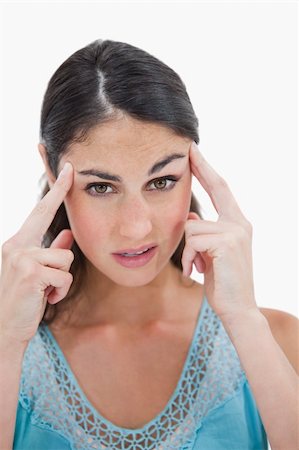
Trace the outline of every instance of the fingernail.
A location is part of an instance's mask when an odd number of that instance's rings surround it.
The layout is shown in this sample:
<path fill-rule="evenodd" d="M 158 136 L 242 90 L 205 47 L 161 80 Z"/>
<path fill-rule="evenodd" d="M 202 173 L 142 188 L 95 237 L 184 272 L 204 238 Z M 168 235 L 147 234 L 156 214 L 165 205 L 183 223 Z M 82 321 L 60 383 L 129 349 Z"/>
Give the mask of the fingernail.
<path fill-rule="evenodd" d="M 70 171 L 71 167 L 71 163 L 67 162 L 66 162 L 63 167 L 63 168 L 59 174 L 58 178 L 60 178 L 60 177 L 65 175 Z"/>

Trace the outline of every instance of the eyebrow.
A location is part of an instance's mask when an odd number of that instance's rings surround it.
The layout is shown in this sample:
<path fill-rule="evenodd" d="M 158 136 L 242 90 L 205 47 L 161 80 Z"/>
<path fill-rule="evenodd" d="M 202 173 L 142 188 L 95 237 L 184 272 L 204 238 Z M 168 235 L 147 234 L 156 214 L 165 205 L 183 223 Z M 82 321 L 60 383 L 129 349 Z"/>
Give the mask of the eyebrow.
<path fill-rule="evenodd" d="M 187 155 L 180 153 L 175 153 L 169 155 L 165 158 L 156 162 L 149 170 L 147 174 L 149 176 L 160 171 L 167 165 L 176 159 L 185 158 Z M 78 174 L 85 175 L 90 175 L 98 177 L 102 179 L 118 182 L 122 182 L 123 181 L 121 177 L 117 175 L 114 175 L 104 171 L 102 171 L 95 169 L 89 169 L 87 170 L 77 171 Z"/>

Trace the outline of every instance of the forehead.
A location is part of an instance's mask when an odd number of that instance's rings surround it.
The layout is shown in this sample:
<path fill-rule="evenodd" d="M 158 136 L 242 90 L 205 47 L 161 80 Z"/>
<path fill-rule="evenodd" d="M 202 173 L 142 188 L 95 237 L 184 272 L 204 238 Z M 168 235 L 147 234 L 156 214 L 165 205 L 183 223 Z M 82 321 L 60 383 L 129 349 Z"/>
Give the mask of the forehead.
<path fill-rule="evenodd" d="M 83 161 L 87 159 L 91 161 L 111 162 L 113 160 L 116 164 L 120 162 L 127 164 L 131 162 L 148 165 L 148 161 L 154 161 L 171 152 L 179 151 L 187 153 L 192 139 L 179 136 L 172 130 L 159 124 L 144 122 L 125 116 L 119 119 L 111 121 L 93 128 L 88 134 L 87 138 L 84 143 L 75 143 L 71 145 L 67 156 L 76 161 Z"/>

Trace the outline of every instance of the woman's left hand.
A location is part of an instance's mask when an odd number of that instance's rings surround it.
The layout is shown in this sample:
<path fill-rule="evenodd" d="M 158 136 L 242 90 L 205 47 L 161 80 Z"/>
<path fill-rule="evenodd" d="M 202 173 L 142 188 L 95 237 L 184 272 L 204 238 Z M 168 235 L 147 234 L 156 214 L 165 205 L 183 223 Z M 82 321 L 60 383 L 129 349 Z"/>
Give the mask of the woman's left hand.
<path fill-rule="evenodd" d="M 203 220 L 195 213 L 189 213 L 185 228 L 185 238 L 186 242 L 182 257 L 182 263 L 185 277 L 191 275 L 193 262 L 198 272 L 204 273 L 204 287 L 208 302 L 218 316 L 223 320 L 254 310 L 259 311 L 258 307 L 255 301 L 252 262 L 252 225 L 243 215 L 225 180 L 208 164 L 199 151 L 194 141 L 190 149 L 190 166 L 193 173 L 210 197 L 219 216 L 217 222 Z"/>

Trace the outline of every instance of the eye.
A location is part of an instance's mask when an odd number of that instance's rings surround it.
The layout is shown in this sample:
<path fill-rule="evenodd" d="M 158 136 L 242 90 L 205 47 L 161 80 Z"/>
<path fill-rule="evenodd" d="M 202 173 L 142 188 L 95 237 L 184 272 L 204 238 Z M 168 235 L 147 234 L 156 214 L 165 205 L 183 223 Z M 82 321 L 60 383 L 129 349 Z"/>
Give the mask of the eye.
<path fill-rule="evenodd" d="M 150 189 L 150 191 L 160 191 L 162 192 L 167 191 L 173 188 L 177 182 L 178 178 L 174 176 L 167 176 L 165 177 L 159 178 L 152 181 L 148 184 L 150 185 L 154 184 L 156 187 L 156 189 Z M 103 183 L 90 183 L 84 188 L 88 193 L 93 196 L 102 197 L 108 196 L 114 192 L 107 192 L 107 189 L 113 187 L 109 184 Z M 169 182 L 169 185 L 166 183 Z"/>
<path fill-rule="evenodd" d="M 178 179 L 177 178 L 172 176 L 167 176 L 169 177 L 164 177 L 154 180 L 149 184 L 153 184 L 158 188 L 153 190 L 165 191 L 169 190 L 174 187 Z M 167 187 L 167 181 L 171 182 L 170 183 Z"/>
<path fill-rule="evenodd" d="M 103 197 L 111 194 L 113 192 L 106 192 L 107 188 L 111 188 L 112 187 L 108 184 L 100 183 L 89 183 L 85 188 L 85 190 L 90 194 L 88 195 L 96 196 L 100 197 L 101 195 Z"/>
<path fill-rule="evenodd" d="M 96 184 L 92 186 L 91 186 L 97 194 L 107 194 L 106 189 L 110 187 L 109 185 L 103 184 Z"/>

